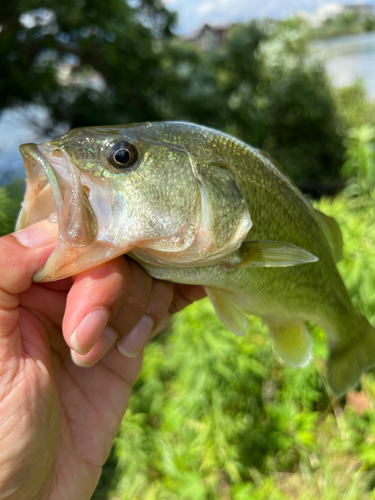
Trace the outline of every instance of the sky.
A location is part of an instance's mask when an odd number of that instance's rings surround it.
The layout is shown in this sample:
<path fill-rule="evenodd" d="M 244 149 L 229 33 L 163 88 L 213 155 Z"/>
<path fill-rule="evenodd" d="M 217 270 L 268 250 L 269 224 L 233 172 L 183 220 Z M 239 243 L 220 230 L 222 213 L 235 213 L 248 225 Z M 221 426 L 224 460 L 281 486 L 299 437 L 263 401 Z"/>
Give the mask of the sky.
<path fill-rule="evenodd" d="M 225 25 L 240 21 L 244 22 L 259 18 L 270 17 L 280 19 L 286 18 L 298 11 L 314 12 L 322 6 L 335 3 L 342 4 L 369 3 L 375 6 L 375 0 L 344 0 L 340 1 L 328 0 L 163 0 L 166 7 L 170 10 L 176 11 L 179 15 L 179 22 L 176 32 L 182 35 L 188 35 L 193 33 L 197 30 L 205 23 L 216 25 Z"/>

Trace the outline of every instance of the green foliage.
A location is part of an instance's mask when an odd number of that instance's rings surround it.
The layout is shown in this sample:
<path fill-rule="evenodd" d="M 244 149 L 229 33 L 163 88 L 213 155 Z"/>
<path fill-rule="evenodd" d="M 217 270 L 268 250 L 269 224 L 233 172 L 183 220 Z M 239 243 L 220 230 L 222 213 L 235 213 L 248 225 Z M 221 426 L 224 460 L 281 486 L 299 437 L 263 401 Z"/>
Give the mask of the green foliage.
<path fill-rule="evenodd" d="M 356 34 L 373 31 L 375 30 L 375 16 L 368 14 L 364 16 L 357 13 L 343 12 L 341 14 L 327 18 L 322 25 L 316 28 L 311 28 L 309 32 L 309 37 L 314 38 L 328 38 L 351 34 Z"/>
<path fill-rule="evenodd" d="M 300 30 L 278 31 L 261 49 L 261 55 L 265 62 L 264 77 L 269 83 L 261 100 L 267 134 L 262 147 L 280 162 L 294 181 L 304 189 L 308 191 L 310 178 L 324 182 L 337 177 L 337 170 L 341 165 L 342 148 L 341 123 L 334 104 L 330 88 L 325 73 L 319 64 L 306 64 L 307 45 L 305 38 Z"/>
<path fill-rule="evenodd" d="M 308 31 L 305 21 L 297 18 L 277 25 L 254 23 L 233 28 L 225 45 L 212 52 L 199 52 L 192 44 L 171 35 L 174 16 L 156 0 L 143 0 L 134 7 L 122 0 L 80 2 L 50 0 L 44 10 L 36 0 L 18 0 L 1 4 L 0 63 L 0 108 L 19 103 L 37 102 L 48 106 L 56 120 L 66 120 L 72 126 L 168 119 L 189 120 L 219 128 L 271 153 L 303 188 L 312 191 L 311 179 L 320 183 L 315 194 L 323 192 L 325 183 L 338 178 L 345 149 L 345 175 L 354 178 L 346 192 L 332 200 L 323 198 L 316 207 L 338 219 L 345 241 L 344 260 L 338 265 L 356 306 L 375 324 L 375 294 L 374 113 L 359 85 L 332 93 L 322 67 L 306 63 Z M 324 386 L 327 349 L 324 333 L 312 324 L 315 362 L 300 370 L 285 367 L 273 352 L 266 330 L 258 319 L 251 317 L 245 338 L 236 338 L 219 322 L 207 300 L 194 305 L 178 315 L 170 329 L 147 346 L 144 366 L 122 426 L 93 498 L 97 500 L 230 500 L 370 500 L 375 477 L 375 411 L 371 408 L 358 417 L 350 403 L 331 399 Z M 0 189 L 0 235 L 12 232 L 23 191 L 20 182 Z M 365 374 L 361 383 L 370 406 L 375 403 L 375 375 Z M 344 130 L 349 130 L 343 147 Z"/>
<path fill-rule="evenodd" d="M 35 102 L 46 105 L 56 119 L 69 122 L 72 127 L 81 125 L 152 120 L 157 118 L 152 96 L 158 93 L 159 77 L 162 72 L 153 45 L 157 37 L 169 36 L 175 17 L 157 0 L 140 0 L 135 8 L 121 0 L 93 0 L 89 2 L 66 0 L 51 0 L 42 8 L 38 0 L 17 0 L 7 5 L 1 3 L 0 14 L 2 29 L 0 36 L 0 108 L 24 102 Z"/>
<path fill-rule="evenodd" d="M 360 127 L 369 124 L 375 125 L 375 104 L 368 99 L 363 83 L 359 82 L 352 86 L 335 89 L 334 94 L 335 104 L 337 107 L 338 112 L 343 122 L 344 128 L 347 129 L 354 127 Z"/>
<path fill-rule="evenodd" d="M 225 45 L 215 52 L 197 52 L 187 44 L 173 44 L 173 50 L 170 54 L 170 65 L 184 75 L 183 87 L 177 86 L 175 78 L 173 86 L 165 88 L 166 98 L 170 102 L 166 119 L 178 117 L 222 129 L 271 154 L 283 167 L 297 184 L 305 190 L 311 190 L 310 179 L 315 179 L 323 191 L 325 183 L 339 177 L 344 149 L 342 145 L 342 121 L 339 115 L 323 68 L 315 63 L 306 64 L 307 44 L 305 33 L 298 25 L 270 25 L 253 22 L 247 25 L 238 25 L 230 31 Z"/>
<path fill-rule="evenodd" d="M 346 141 L 347 148 L 345 156 L 346 160 L 343 167 L 343 172 L 347 177 L 351 177 L 349 185 L 346 191 L 350 194 L 360 196 L 369 196 L 375 201 L 375 126 L 367 124 L 359 128 L 353 128 L 349 129 Z"/>
<path fill-rule="evenodd" d="M 209 500 L 289 500 L 294 497 L 303 500 L 369 500 L 375 473 L 374 435 L 375 427 L 375 410 L 370 409 L 358 417 L 352 405 L 329 397 L 324 385 L 327 348 L 324 332 L 310 324 L 314 345 L 314 362 L 303 369 L 294 369 L 283 365 L 274 353 L 266 330 L 258 318 L 250 318 L 249 329 L 244 338 L 237 338 L 218 321 L 209 302 L 205 300 L 191 306 L 177 316 L 171 328 L 152 342 L 146 349 L 144 366 L 130 403 L 130 407 L 114 445 L 111 462 L 104 469 L 108 477 L 110 470 L 118 480 L 117 487 L 113 483 L 104 496 L 93 496 L 98 500 L 168 499 Z M 342 229 L 344 240 L 344 258 L 339 267 L 356 306 L 375 324 L 375 233 L 374 229 L 375 209 L 363 204 L 363 198 L 349 198 L 345 193 L 334 200 L 322 199 L 316 207 L 336 218 Z M 370 407 L 375 401 L 375 376 L 370 373 L 363 376 L 363 385 Z"/>
<path fill-rule="evenodd" d="M 23 198 L 24 188 L 24 181 L 17 180 L 8 186 L 0 186 L 0 237 L 14 231 L 16 219 L 19 211 L 21 202 Z"/>
<path fill-rule="evenodd" d="M 170 35 L 175 17 L 157 0 L 147 0 L 129 3 L 122 0 L 94 1 L 50 0 L 43 9 L 37 0 L 16 0 L 9 5 L 3 2 L 0 7 L 2 30 L 0 34 L 0 109 L 20 103 L 38 103 L 47 106 L 55 120 L 68 123 L 70 127 L 161 120 L 185 120 L 215 127 L 233 134 L 254 146 L 268 151 L 303 189 L 319 194 L 327 183 L 339 177 L 343 152 L 341 124 L 323 68 L 305 62 L 307 46 L 306 30 L 301 21 L 271 24 L 255 22 L 233 28 L 223 46 L 212 52 L 199 51 L 190 43 Z M 320 191 L 310 188 L 312 178 Z"/>
<path fill-rule="evenodd" d="M 178 315 L 170 329 L 155 339 L 146 349 L 144 366 L 108 463 L 103 474 L 117 479 L 117 487 L 112 480 L 104 498 L 98 489 L 93 499 L 100 500 L 166 499 L 209 500 L 287 500 L 294 498 L 305 500 L 369 500 L 375 496 L 371 491 L 375 478 L 374 434 L 375 430 L 375 373 L 367 373 L 362 378 L 362 392 L 351 391 L 345 400 L 338 401 L 325 389 L 325 360 L 327 356 L 326 337 L 320 328 L 309 325 L 314 342 L 314 361 L 302 370 L 286 367 L 273 351 L 266 330 L 257 318 L 249 317 L 249 328 L 244 338 L 237 338 L 218 321 L 208 299 L 194 304 Z M 339 269 L 357 308 L 375 325 L 375 207 L 371 193 L 355 198 L 346 191 L 333 200 L 323 197 L 316 207 L 337 220 L 342 230 L 344 243 L 344 258 L 339 264 Z M 363 150 L 373 132 L 370 126 L 351 135 L 358 141 L 353 145 L 352 160 L 360 156 L 358 137 Z M 357 397 L 364 398 L 367 410 L 362 410 L 355 402 Z"/>

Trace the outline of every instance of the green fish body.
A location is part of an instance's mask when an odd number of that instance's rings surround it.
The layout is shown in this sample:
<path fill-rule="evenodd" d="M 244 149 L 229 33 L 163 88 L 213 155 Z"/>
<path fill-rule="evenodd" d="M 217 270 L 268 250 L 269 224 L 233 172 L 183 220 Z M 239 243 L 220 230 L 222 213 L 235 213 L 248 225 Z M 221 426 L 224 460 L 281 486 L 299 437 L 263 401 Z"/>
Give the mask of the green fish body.
<path fill-rule="evenodd" d="M 363 371 L 375 364 L 375 331 L 363 315 L 356 311 L 335 264 L 342 256 L 342 237 L 336 222 L 313 208 L 277 165 L 265 154 L 223 133 L 197 125 L 174 122 L 161 122 L 128 126 L 77 129 L 49 143 L 21 146 L 28 178 L 28 186 L 17 229 L 27 226 L 57 210 L 60 238 L 58 247 L 45 267 L 36 276 L 37 281 L 60 279 L 127 252 L 155 278 L 182 283 L 203 285 L 221 321 L 236 334 L 243 334 L 247 325 L 246 314 L 259 315 L 268 326 L 277 351 L 284 360 L 295 367 L 305 365 L 311 357 L 311 339 L 304 323 L 311 321 L 325 329 L 329 344 L 328 380 L 334 392 L 340 395 L 357 383 Z"/>

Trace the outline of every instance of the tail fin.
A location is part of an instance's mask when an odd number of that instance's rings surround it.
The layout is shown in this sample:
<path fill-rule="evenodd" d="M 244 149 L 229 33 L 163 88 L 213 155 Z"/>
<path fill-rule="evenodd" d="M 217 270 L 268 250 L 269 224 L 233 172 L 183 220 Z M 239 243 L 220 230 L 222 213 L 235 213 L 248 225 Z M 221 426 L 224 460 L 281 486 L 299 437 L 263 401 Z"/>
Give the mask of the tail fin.
<path fill-rule="evenodd" d="M 352 343 L 343 347 L 338 347 L 332 350 L 328 363 L 328 381 L 334 393 L 338 396 L 342 395 L 351 388 L 358 384 L 362 373 L 375 365 L 375 330 L 364 317 L 360 316 L 358 319 L 364 326 L 362 330 L 362 336 L 353 339 Z"/>

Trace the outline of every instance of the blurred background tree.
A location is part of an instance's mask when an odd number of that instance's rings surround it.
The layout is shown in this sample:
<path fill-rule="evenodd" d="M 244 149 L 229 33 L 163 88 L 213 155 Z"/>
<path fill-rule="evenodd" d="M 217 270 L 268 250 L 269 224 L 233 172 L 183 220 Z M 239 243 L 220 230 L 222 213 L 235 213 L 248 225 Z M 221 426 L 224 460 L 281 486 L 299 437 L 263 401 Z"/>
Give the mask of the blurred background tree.
<path fill-rule="evenodd" d="M 37 103 L 48 108 L 54 122 L 65 122 L 68 128 L 80 126 L 162 120 L 185 120 L 215 127 L 233 134 L 254 146 L 266 150 L 277 160 L 303 190 L 316 195 L 337 190 L 340 185 L 341 159 L 344 151 L 342 143 L 342 121 L 338 115 L 324 71 L 319 64 L 306 62 L 307 41 L 297 23 L 252 23 L 235 27 L 230 32 L 224 44 L 215 51 L 198 50 L 194 45 L 175 36 L 170 32 L 177 16 L 165 8 L 159 0 L 143 0 L 135 4 L 121 0 L 93 1 L 50 0 L 41 7 L 39 0 L 17 0 L 0 6 L 0 109 L 26 103 Z"/>
<path fill-rule="evenodd" d="M 0 37 L 0 108 L 22 103 L 36 103 L 47 106 L 56 120 L 68 122 L 70 127 L 142 120 L 160 119 L 154 107 L 154 96 L 160 89 L 160 69 L 159 58 L 154 46 L 155 41 L 171 35 L 170 29 L 176 17 L 156 0 L 143 0 L 136 8 L 121 0 L 65 1 L 46 1 L 42 9 L 38 0 L 19 0 L 8 4 L 1 3 L 0 12 L 2 30 Z"/>

